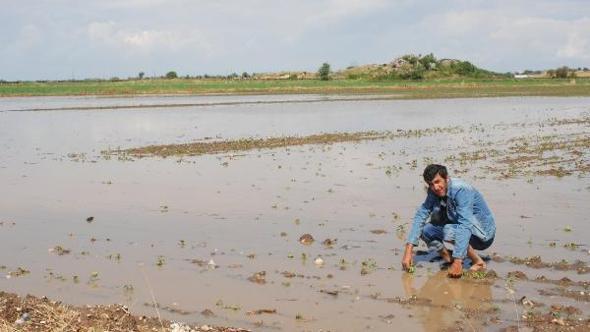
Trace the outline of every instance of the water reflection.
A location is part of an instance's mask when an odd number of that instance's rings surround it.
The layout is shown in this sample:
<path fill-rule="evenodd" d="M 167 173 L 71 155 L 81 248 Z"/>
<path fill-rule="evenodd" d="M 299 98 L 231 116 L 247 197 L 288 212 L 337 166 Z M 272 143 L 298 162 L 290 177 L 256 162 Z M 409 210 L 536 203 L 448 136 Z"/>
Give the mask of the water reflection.
<path fill-rule="evenodd" d="M 470 330 L 483 330 L 485 320 L 477 319 L 469 320 L 469 314 L 486 309 L 489 305 L 492 296 L 491 283 L 467 281 L 448 278 L 445 271 L 441 271 L 436 274 L 427 278 L 423 285 L 419 285 L 420 278 L 407 273 L 402 273 L 401 281 L 407 298 L 414 296 L 420 299 L 430 299 L 431 303 L 412 305 L 415 315 L 422 323 L 425 331 L 436 331 L 450 328 L 454 330 L 462 325 L 468 325 Z"/>

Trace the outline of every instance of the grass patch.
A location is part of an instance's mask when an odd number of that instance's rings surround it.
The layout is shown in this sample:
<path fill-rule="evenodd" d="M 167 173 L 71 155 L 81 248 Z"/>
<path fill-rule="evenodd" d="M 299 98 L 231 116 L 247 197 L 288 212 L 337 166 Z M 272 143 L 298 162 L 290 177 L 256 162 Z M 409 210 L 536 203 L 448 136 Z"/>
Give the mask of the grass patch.
<path fill-rule="evenodd" d="M 218 94 L 384 94 L 394 94 L 399 98 L 443 98 L 466 97 L 519 96 L 590 96 L 590 79 L 580 78 L 575 80 L 561 79 L 533 79 L 519 80 L 508 78 L 487 78 L 483 79 L 471 78 L 458 79 L 453 79 L 403 80 L 339 79 L 326 81 L 316 80 L 240 80 L 218 79 L 156 79 L 113 81 L 15 82 L 0 82 L 0 96 L 77 96 L 94 95 L 101 96 L 134 95 L 195 95 Z"/>

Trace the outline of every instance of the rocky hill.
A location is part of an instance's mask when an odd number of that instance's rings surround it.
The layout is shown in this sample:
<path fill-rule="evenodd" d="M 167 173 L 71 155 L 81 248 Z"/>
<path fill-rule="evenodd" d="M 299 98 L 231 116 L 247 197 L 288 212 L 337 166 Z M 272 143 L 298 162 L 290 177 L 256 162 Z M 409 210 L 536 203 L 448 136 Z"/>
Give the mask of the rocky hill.
<path fill-rule="evenodd" d="M 410 54 L 393 59 L 391 62 L 383 64 L 373 64 L 350 67 L 344 70 L 336 72 L 334 76 L 339 78 L 354 79 L 364 78 L 367 79 L 423 79 L 450 78 L 457 77 L 488 78 L 504 76 L 502 74 L 496 73 L 479 68 L 467 61 L 463 61 L 455 59 L 437 59 L 433 54 L 423 55 L 416 55 Z"/>

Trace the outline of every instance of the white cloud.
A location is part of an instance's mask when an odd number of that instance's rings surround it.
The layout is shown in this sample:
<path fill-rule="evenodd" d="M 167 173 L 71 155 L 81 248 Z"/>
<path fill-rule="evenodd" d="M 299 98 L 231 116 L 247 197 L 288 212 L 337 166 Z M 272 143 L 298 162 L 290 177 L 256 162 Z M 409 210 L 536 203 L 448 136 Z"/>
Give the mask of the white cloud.
<path fill-rule="evenodd" d="M 100 43 L 112 48 L 127 52 L 175 52 L 187 49 L 199 50 L 208 54 L 212 52 L 212 47 L 201 31 L 196 29 L 186 30 L 180 28 L 173 30 L 166 30 L 150 29 L 146 30 L 125 28 L 113 22 L 93 22 L 88 24 L 87 31 L 91 43 Z"/>
<path fill-rule="evenodd" d="M 424 37 L 432 41 L 438 48 L 450 53 L 449 56 L 455 56 L 476 61 L 480 65 L 497 68 L 501 66 L 510 70 L 521 69 L 523 65 L 534 69 L 543 66 L 553 66 L 570 61 L 578 62 L 590 59 L 590 19 L 586 17 L 577 18 L 565 17 L 551 17 L 537 13 L 532 9 L 527 11 L 519 8 L 451 10 L 427 16 L 417 27 Z M 506 67 L 510 62 L 512 67 Z"/>
<path fill-rule="evenodd" d="M 321 61 L 328 61 L 337 69 L 354 61 L 359 64 L 386 61 L 395 56 L 411 52 L 420 53 L 432 52 L 439 57 L 452 57 L 469 60 L 482 67 L 500 71 L 551 68 L 559 65 L 586 66 L 590 56 L 590 0 L 553 1 L 549 0 L 495 1 L 439 0 L 106 0 L 89 0 L 81 2 L 70 0 L 23 0 L 4 3 L 0 15 L 0 75 L 9 79 L 69 77 L 74 70 L 77 76 L 102 77 L 131 74 L 140 70 L 161 73 L 171 68 L 188 73 L 228 73 L 232 71 L 315 70 Z"/>
<path fill-rule="evenodd" d="M 28 24 L 21 29 L 16 39 L 14 44 L 11 46 L 18 50 L 25 51 L 35 47 L 40 43 L 42 38 L 42 34 L 39 28 L 36 25 Z"/>
<path fill-rule="evenodd" d="M 590 19 L 576 20 L 573 24 L 568 24 L 565 45 L 559 48 L 557 55 L 564 58 L 578 58 L 586 60 L 590 60 Z"/>

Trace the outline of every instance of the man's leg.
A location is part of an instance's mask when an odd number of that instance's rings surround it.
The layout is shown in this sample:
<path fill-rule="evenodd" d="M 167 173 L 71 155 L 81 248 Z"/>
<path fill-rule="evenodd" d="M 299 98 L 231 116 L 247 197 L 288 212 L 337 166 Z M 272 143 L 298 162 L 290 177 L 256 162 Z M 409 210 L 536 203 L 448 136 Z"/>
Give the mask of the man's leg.
<path fill-rule="evenodd" d="M 472 261 L 471 271 L 478 271 L 486 269 L 486 265 L 483 259 L 477 254 L 476 250 L 484 250 L 488 248 L 493 243 L 494 237 L 487 241 L 483 241 L 476 236 L 472 235 L 470 239 L 467 251 L 467 255 Z M 455 239 L 455 230 L 458 224 L 446 224 L 443 230 L 444 238 L 444 242 L 454 243 Z"/>
<path fill-rule="evenodd" d="M 443 227 L 433 225 L 429 223 L 424 226 L 421 238 L 427 245 L 429 250 L 433 251 L 437 251 L 441 257 L 445 262 L 451 262 L 451 255 L 445 247 L 443 243 L 444 235 L 443 231 Z"/>
<path fill-rule="evenodd" d="M 483 247 L 483 242 L 478 238 L 474 236 L 471 236 L 470 243 L 467 250 L 467 255 L 472 261 L 471 271 L 477 271 L 485 269 L 486 265 L 482 258 L 479 256 L 472 245 L 473 243 L 477 248 Z M 447 224 L 443 229 L 444 241 L 453 244 L 455 243 L 455 231 L 458 224 Z"/>
<path fill-rule="evenodd" d="M 469 244 L 467 252 L 467 256 L 471 259 L 472 263 L 472 266 L 470 267 L 470 271 L 476 271 L 485 270 L 487 266 L 483 259 L 478 255 L 474 248 L 470 245 Z"/>
<path fill-rule="evenodd" d="M 493 237 L 487 241 L 483 241 L 476 236 L 472 236 L 470 240 L 470 246 L 469 244 L 467 255 L 472 261 L 472 265 L 469 271 L 476 271 L 485 270 L 487 266 L 483 259 L 477 254 L 476 250 L 484 250 L 490 247 L 494 240 Z"/>

